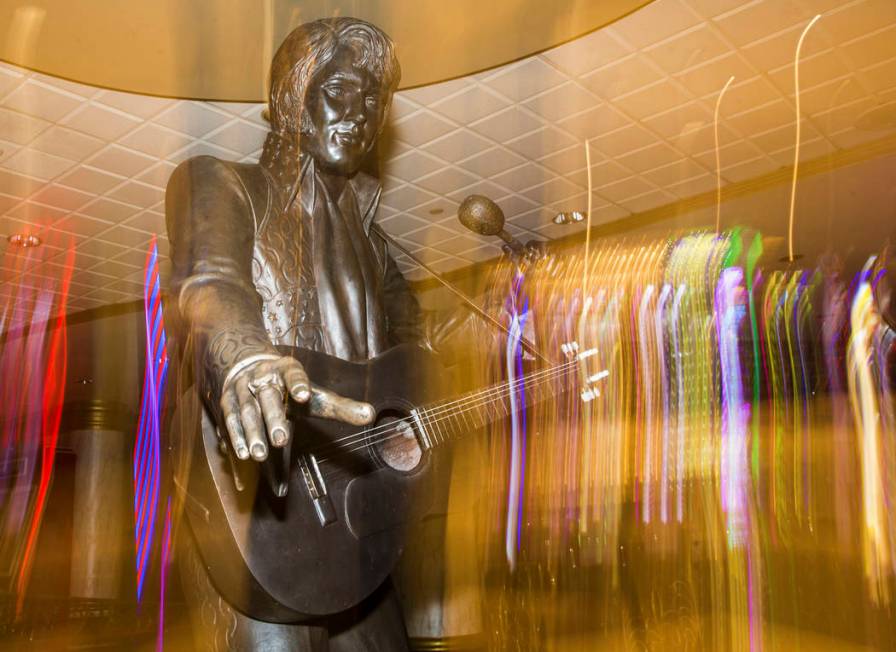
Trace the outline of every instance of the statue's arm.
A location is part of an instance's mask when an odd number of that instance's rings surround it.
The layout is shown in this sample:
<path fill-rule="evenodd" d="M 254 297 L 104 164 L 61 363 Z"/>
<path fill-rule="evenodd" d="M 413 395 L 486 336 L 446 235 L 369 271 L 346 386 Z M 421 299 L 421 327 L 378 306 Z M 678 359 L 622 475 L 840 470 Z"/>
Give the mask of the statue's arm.
<path fill-rule="evenodd" d="M 419 303 L 411 291 L 407 281 L 402 274 L 396 263 L 386 248 L 386 260 L 383 285 L 390 345 L 411 342 L 423 343 L 424 333 L 422 318 Z"/>
<path fill-rule="evenodd" d="M 186 160 L 172 174 L 166 193 L 166 219 L 171 247 L 172 273 L 171 296 L 177 303 L 181 323 L 192 341 L 200 390 L 210 406 L 217 406 L 224 380 L 237 363 L 256 355 L 276 355 L 277 351 L 269 341 L 262 320 L 259 298 L 252 283 L 251 269 L 255 231 L 251 205 L 237 174 L 222 161 L 206 156 Z"/>

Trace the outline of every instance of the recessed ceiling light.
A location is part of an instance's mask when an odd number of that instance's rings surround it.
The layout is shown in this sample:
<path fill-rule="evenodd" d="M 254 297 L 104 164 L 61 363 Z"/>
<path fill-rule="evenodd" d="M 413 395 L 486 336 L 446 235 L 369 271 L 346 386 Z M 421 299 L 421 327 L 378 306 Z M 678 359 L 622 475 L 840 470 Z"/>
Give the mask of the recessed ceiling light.
<path fill-rule="evenodd" d="M 8 242 L 12 245 L 24 248 L 30 248 L 39 246 L 42 242 L 40 238 L 36 235 L 30 234 L 14 234 L 9 236 L 8 237 Z"/>
<path fill-rule="evenodd" d="M 554 224 L 567 224 L 581 222 L 586 218 L 585 213 L 578 211 L 572 211 L 570 212 L 564 212 L 558 213 L 553 219 Z"/>
<path fill-rule="evenodd" d="M 445 212 L 443 208 L 436 207 L 429 210 L 429 214 L 432 215 L 439 215 Z"/>

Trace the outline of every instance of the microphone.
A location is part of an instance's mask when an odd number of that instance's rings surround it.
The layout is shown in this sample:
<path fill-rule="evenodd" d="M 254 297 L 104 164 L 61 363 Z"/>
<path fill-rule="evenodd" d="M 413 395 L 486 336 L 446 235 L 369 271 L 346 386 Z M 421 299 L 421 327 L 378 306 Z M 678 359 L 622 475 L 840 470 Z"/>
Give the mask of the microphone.
<path fill-rule="evenodd" d="M 507 253 L 517 256 L 525 255 L 526 247 L 504 229 L 505 219 L 504 213 L 496 203 L 487 197 L 481 195 L 473 194 L 464 199 L 458 209 L 458 219 L 467 229 L 479 235 L 500 237 L 505 243 L 502 247 Z"/>

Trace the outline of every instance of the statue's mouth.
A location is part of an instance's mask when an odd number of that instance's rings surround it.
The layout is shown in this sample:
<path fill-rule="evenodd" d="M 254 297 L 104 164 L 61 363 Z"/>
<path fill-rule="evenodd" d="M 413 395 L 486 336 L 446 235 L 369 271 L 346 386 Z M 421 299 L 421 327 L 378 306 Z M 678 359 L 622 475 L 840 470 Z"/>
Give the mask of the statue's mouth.
<path fill-rule="evenodd" d="M 361 134 L 354 130 L 336 130 L 333 135 L 334 142 L 343 147 L 354 147 L 359 145 L 361 141 Z"/>

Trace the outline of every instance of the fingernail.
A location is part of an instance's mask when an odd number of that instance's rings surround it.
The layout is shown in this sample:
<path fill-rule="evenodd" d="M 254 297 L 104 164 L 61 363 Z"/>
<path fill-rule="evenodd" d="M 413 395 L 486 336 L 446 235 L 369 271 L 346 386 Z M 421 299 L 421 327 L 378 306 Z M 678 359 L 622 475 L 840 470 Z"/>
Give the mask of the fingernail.
<path fill-rule="evenodd" d="M 277 427 L 272 431 L 271 435 L 272 443 L 276 446 L 283 446 L 286 442 L 286 432 L 283 428 Z"/>
<path fill-rule="evenodd" d="M 307 390 L 301 390 L 296 393 L 297 400 L 301 402 L 306 402 L 310 397 L 310 392 Z"/>
<path fill-rule="evenodd" d="M 257 443 L 252 445 L 251 449 L 251 453 L 254 458 L 258 460 L 264 459 L 266 452 L 264 445 L 259 443 Z"/>
<path fill-rule="evenodd" d="M 237 457 L 242 460 L 248 459 L 249 453 L 248 449 L 244 446 L 239 446 L 236 450 Z"/>

